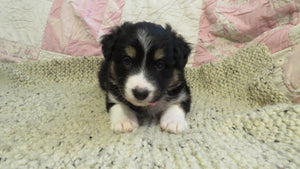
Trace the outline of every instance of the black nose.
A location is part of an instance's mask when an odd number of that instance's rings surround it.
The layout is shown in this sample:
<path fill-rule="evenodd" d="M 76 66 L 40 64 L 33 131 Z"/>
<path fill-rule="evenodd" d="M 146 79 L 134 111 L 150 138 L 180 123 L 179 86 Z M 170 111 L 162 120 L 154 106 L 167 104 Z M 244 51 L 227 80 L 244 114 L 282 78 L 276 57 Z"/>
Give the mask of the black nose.
<path fill-rule="evenodd" d="M 133 94 L 134 95 L 136 99 L 140 100 L 144 100 L 149 95 L 149 91 L 146 89 L 140 88 L 136 88 L 132 90 Z"/>

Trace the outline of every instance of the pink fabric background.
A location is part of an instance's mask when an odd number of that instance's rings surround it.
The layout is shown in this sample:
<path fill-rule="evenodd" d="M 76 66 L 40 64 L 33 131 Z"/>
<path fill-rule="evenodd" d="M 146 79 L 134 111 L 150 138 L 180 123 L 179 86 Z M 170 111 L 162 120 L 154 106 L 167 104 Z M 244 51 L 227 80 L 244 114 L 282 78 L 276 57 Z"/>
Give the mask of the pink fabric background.
<path fill-rule="evenodd" d="M 100 36 L 108 32 L 110 28 L 114 26 L 119 24 L 121 17 L 123 7 L 125 3 L 125 0 L 96 0 L 74 1 L 59 0 L 55 0 L 52 8 L 50 14 L 46 27 L 45 32 L 42 43 L 42 49 L 66 54 L 74 56 L 88 56 L 101 55 L 101 48 L 99 44 L 99 40 Z"/>
<path fill-rule="evenodd" d="M 298 10 L 294 1 L 284 2 L 264 0 L 256 1 L 258 0 L 251 0 L 247 3 L 236 5 L 236 1 L 233 0 L 228 2 L 217 0 L 204 0 L 203 11 L 200 21 L 198 38 L 198 42 L 194 59 L 194 66 L 199 66 L 205 63 L 221 59 L 234 53 L 238 50 L 247 46 L 257 43 L 265 43 L 270 49 L 272 53 L 282 50 L 290 46 L 289 35 L 289 29 L 299 23 L 298 20 Z M 279 7 L 275 7 L 276 4 Z"/>
<path fill-rule="evenodd" d="M 203 0 L 202 12 L 197 16 L 192 17 L 200 20 L 195 27 L 199 26 L 199 30 L 194 32 L 187 32 L 192 36 L 197 36 L 197 42 L 193 42 L 195 51 L 191 55 L 192 65 L 196 67 L 206 63 L 219 60 L 227 57 L 235 53 L 241 49 L 257 43 L 264 43 L 269 47 L 271 52 L 275 53 L 293 45 L 289 36 L 290 31 L 295 25 L 299 24 L 299 11 L 296 1 L 288 0 L 286 1 L 278 0 Z M 0 38 L 0 56 L 11 60 L 16 60 L 20 61 L 33 60 L 37 60 L 42 50 L 50 51 L 75 56 L 102 56 L 101 48 L 99 41 L 100 37 L 105 34 L 113 27 L 120 24 L 123 15 L 123 9 L 127 0 L 54 0 L 47 21 L 42 39 L 41 46 L 28 46 Z M 161 15 L 165 13 L 152 13 L 144 9 L 136 9 L 150 15 Z M 145 4 L 145 6 L 150 5 L 148 0 L 140 2 Z M 140 18 L 142 22 L 148 18 Z M 181 9 L 185 11 L 190 9 Z M 180 23 L 177 24 L 184 26 Z"/>

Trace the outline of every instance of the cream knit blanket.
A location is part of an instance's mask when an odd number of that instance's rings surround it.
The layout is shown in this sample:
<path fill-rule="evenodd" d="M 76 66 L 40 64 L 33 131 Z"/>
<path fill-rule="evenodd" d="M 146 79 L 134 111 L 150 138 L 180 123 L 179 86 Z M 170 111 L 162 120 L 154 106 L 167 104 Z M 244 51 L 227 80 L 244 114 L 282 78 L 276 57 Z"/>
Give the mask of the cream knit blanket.
<path fill-rule="evenodd" d="M 171 169 L 206 168 L 300 168 L 300 106 L 291 104 L 288 99 L 278 92 L 271 76 L 277 68 L 273 62 L 266 47 L 262 45 L 257 45 L 241 51 L 236 54 L 221 61 L 208 64 L 196 69 L 187 67 L 186 73 L 189 84 L 191 86 L 193 99 L 191 112 L 186 116 L 190 128 L 184 133 L 175 135 L 161 131 L 156 119 L 144 119 L 140 128 L 130 134 L 116 134 L 111 131 L 108 116 L 105 111 L 104 96 L 99 86 L 96 76 L 101 59 L 97 57 L 56 59 L 48 61 L 42 60 L 29 63 L 0 63 L 0 168 L 118 168 L 122 169 L 159 168 Z"/>

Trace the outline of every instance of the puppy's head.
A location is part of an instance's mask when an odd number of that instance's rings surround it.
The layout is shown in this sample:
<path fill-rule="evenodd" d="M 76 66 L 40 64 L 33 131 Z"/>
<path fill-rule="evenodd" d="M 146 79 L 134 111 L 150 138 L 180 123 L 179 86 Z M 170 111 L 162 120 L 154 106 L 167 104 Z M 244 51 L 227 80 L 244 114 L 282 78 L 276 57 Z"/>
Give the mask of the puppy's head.
<path fill-rule="evenodd" d="M 125 99 L 134 105 L 139 106 L 146 106 L 155 104 L 166 91 L 170 87 L 180 83 L 181 78 L 184 78 L 183 71 L 190 53 L 190 48 L 183 38 L 174 32 L 168 24 L 165 28 L 155 24 L 146 22 L 135 23 L 137 24 L 126 23 L 114 29 L 108 34 L 103 36 L 101 41 L 102 49 L 105 59 L 109 64 L 110 81 L 112 81 L 118 88 L 118 89 Z"/>

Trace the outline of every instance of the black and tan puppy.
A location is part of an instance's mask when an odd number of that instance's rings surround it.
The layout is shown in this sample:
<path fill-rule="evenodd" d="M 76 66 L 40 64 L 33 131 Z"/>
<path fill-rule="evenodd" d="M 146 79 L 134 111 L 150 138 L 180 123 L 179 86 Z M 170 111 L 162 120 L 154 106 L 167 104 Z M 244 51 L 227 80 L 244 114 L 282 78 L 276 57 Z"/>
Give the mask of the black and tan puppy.
<path fill-rule="evenodd" d="M 160 125 L 163 130 L 176 133 L 181 132 L 187 128 L 187 124 L 185 119 L 185 115 L 190 109 L 191 98 L 189 88 L 186 83 L 184 72 L 184 68 L 187 62 L 190 52 L 190 48 L 183 38 L 174 32 L 168 24 L 165 28 L 156 24 L 147 22 L 131 23 L 127 23 L 115 28 L 108 34 L 103 36 L 101 41 L 103 54 L 104 54 L 105 60 L 102 64 L 99 74 L 99 78 L 102 89 L 106 91 L 106 107 L 110 115 L 112 131 L 121 132 L 131 132 L 139 126 L 137 115 L 144 114 L 160 115 Z"/>

